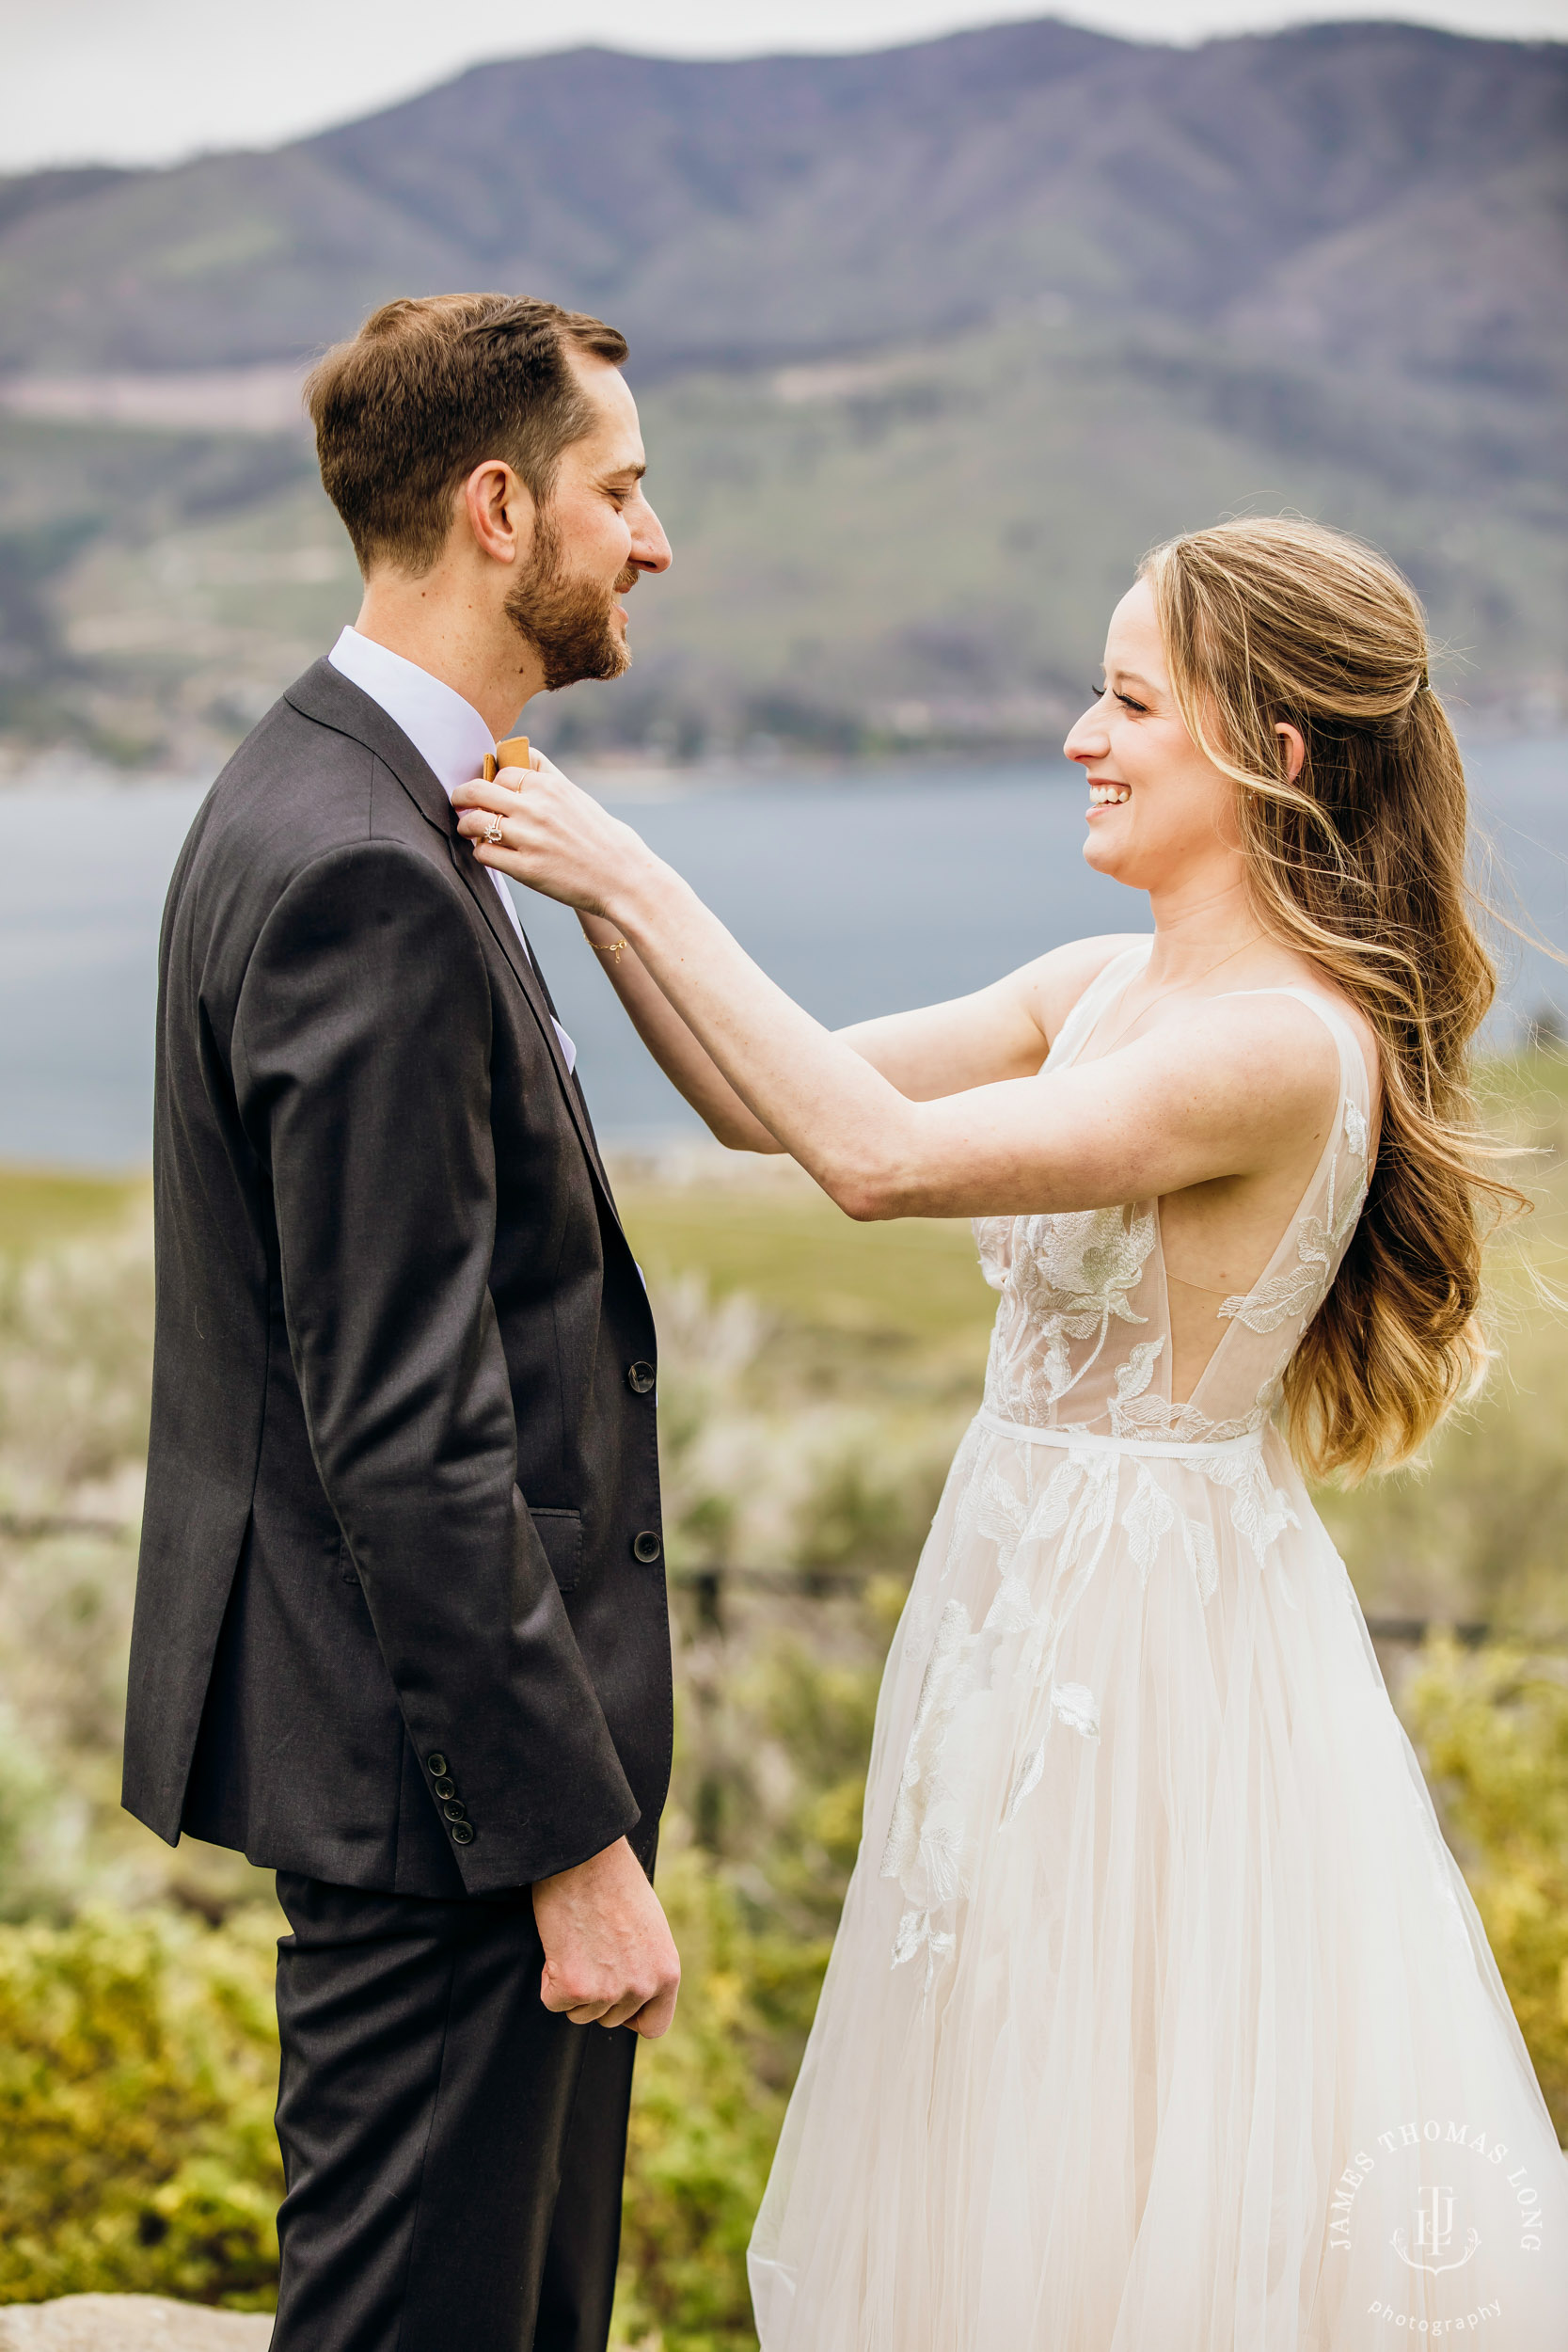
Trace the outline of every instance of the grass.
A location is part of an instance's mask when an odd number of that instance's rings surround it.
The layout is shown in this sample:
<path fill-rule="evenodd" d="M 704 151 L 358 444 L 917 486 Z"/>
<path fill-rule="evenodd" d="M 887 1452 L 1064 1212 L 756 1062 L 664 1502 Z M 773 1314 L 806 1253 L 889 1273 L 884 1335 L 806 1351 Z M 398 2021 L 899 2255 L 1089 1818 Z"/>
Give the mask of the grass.
<path fill-rule="evenodd" d="M 796 1171 L 780 1168 L 758 1181 L 725 1184 L 721 1178 L 675 1187 L 636 1181 L 618 1186 L 618 1199 L 632 1245 L 652 1281 L 699 1276 L 716 1298 L 743 1292 L 767 1311 L 815 1336 L 842 1369 L 875 1359 L 884 1367 L 981 1375 L 995 1302 L 981 1275 L 968 1220 L 914 1219 L 874 1225 L 856 1225 Z"/>
<path fill-rule="evenodd" d="M 122 1224 L 128 1212 L 148 1188 L 143 1177 L 113 1177 L 38 1168 L 0 1167 L 0 1253 L 24 1254 L 45 1246 L 110 1232 Z"/>

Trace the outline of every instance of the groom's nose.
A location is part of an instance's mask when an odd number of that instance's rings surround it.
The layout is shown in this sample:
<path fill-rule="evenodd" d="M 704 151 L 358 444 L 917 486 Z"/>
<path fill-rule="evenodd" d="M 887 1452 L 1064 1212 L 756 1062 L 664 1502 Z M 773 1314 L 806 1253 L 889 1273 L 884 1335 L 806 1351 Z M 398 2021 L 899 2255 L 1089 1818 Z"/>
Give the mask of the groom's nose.
<path fill-rule="evenodd" d="M 640 500 L 638 512 L 633 521 L 629 563 L 640 571 L 657 574 L 668 570 L 673 561 L 673 553 L 668 539 L 657 515 L 645 500 Z"/>

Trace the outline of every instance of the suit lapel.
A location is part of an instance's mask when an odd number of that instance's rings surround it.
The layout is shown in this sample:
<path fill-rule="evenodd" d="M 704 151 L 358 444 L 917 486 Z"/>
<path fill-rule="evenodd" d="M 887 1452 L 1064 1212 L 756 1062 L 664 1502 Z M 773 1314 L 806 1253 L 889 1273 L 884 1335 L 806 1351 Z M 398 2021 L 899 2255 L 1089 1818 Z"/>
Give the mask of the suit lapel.
<path fill-rule="evenodd" d="M 559 1014 L 543 968 L 538 962 L 531 941 L 524 930 L 524 939 L 528 953 L 553 1025 L 559 1019 Z M 596 1151 L 596 1140 L 585 1094 L 574 1069 L 568 1073 L 568 1081 L 580 1105 L 582 1114 Z"/>
<path fill-rule="evenodd" d="M 285 692 L 284 699 L 306 716 L 365 745 L 392 774 L 421 814 L 446 838 L 454 868 L 505 957 L 533 1014 L 584 1151 L 612 1216 L 619 1225 L 618 1214 L 580 1086 L 567 1067 L 555 1025 L 554 1009 L 543 978 L 501 904 L 489 870 L 478 865 L 467 840 L 457 832 L 457 817 L 438 779 L 405 735 L 381 706 L 323 658 Z"/>
<path fill-rule="evenodd" d="M 467 838 L 455 833 L 455 817 L 448 805 L 452 824 L 451 846 L 453 864 L 505 956 L 532 1010 L 585 1150 L 613 1214 L 615 1206 L 585 1103 L 573 1072 L 568 1069 L 556 1026 L 553 1005 L 538 967 L 501 904 L 489 869 L 478 865 Z"/>

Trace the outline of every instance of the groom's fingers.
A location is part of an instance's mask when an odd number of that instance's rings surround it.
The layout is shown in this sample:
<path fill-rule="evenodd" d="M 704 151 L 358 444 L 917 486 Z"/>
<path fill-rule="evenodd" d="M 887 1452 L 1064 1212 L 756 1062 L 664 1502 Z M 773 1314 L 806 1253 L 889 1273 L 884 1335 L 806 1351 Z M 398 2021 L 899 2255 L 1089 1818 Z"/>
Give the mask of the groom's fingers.
<path fill-rule="evenodd" d="M 662 2037 L 670 2028 L 675 2012 L 678 1986 L 670 1986 L 627 2021 L 632 2030 L 644 2038 L 655 2039 Z"/>
<path fill-rule="evenodd" d="M 645 1996 L 641 1992 L 629 1993 L 611 2007 L 604 2010 L 594 2022 L 608 2029 L 632 2024 L 646 2005 Z"/>
<path fill-rule="evenodd" d="M 678 1965 L 672 1982 L 665 1973 L 643 1964 L 633 1976 L 607 1973 L 593 1993 L 582 1980 L 562 1982 L 562 1972 L 547 1963 L 541 1979 L 542 2006 L 578 2026 L 597 2024 L 609 2029 L 630 2024 L 641 2032 L 663 2033 L 673 2011 Z M 650 2026 L 641 2021 L 662 2014 L 663 2022 Z"/>

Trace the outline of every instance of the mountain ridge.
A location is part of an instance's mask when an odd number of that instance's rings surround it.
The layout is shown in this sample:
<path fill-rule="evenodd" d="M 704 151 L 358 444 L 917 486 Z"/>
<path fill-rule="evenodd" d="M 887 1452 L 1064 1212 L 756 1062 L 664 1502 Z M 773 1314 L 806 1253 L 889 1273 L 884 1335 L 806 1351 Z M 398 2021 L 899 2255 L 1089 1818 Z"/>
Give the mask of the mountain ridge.
<path fill-rule="evenodd" d="M 1474 695 L 1518 707 L 1567 709 L 1568 45 L 1479 40 L 1405 24 L 1341 24 L 1169 49 L 1040 20 L 848 56 L 697 61 L 583 48 L 474 68 L 417 98 L 281 148 L 124 174 L 92 167 L 0 184 L 0 738 L 90 735 L 128 759 L 206 758 L 246 723 L 356 607 L 354 566 L 298 432 L 238 442 L 236 376 L 277 378 L 259 420 L 293 367 L 392 294 L 488 283 L 535 292 L 609 316 L 629 335 L 658 504 L 678 548 L 675 571 L 637 605 L 633 678 L 574 691 L 536 715 L 546 739 L 732 747 L 755 734 L 847 749 L 895 739 L 1040 740 L 1095 652 L 1108 600 L 1152 538 L 1233 512 L 1298 508 L 1385 546 L 1419 587 Z"/>
<path fill-rule="evenodd" d="M 1124 301 L 1216 324 L 1309 247 L 1401 205 L 1474 192 L 1494 173 L 1560 154 L 1568 113 L 1568 45 L 1485 41 L 1409 25 L 1334 24 L 1176 49 L 1131 42 L 1045 19 L 848 56 L 692 61 L 582 48 L 472 69 L 420 97 L 271 151 L 214 156 L 37 204 L 7 223 L 0 189 L 0 370 L 234 364 L 295 357 L 347 330 L 371 303 L 411 288 L 490 279 L 619 313 L 644 373 L 782 361 L 990 321 L 1006 303 L 1052 292 L 1093 310 Z M 1520 303 L 1497 319 L 1514 372 L 1568 383 L 1568 353 Z M 1377 363 L 1402 368 L 1418 336 L 1398 303 L 1371 326 Z M 1551 231 L 1544 197 L 1522 226 L 1537 245 Z"/>

